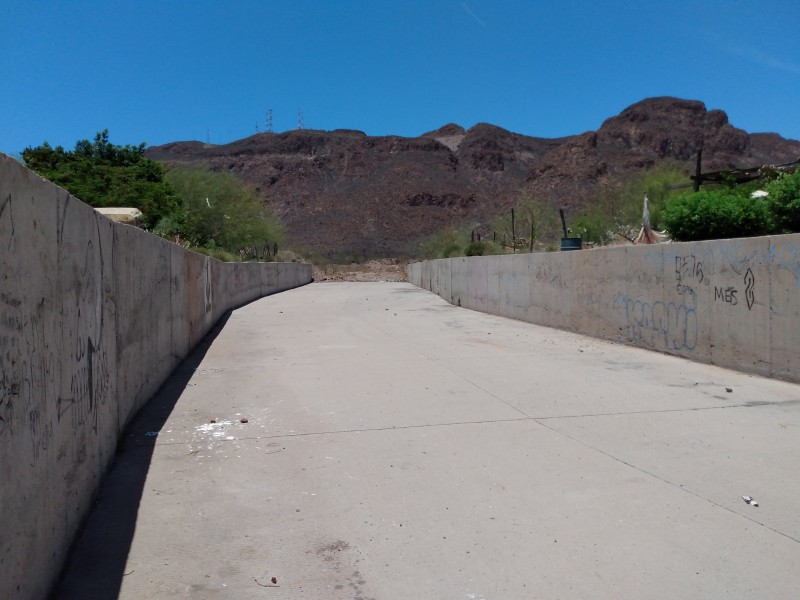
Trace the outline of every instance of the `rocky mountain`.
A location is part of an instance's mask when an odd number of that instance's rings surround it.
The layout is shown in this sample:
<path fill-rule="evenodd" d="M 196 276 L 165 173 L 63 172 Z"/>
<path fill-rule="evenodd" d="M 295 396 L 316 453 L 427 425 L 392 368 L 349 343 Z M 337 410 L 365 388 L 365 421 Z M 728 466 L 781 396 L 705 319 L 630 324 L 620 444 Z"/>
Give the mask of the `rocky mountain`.
<path fill-rule="evenodd" d="M 261 133 L 223 146 L 194 142 L 176 142 L 147 149 L 148 157 L 167 163 L 204 164 L 213 169 L 232 171 L 252 186 L 286 225 L 291 244 L 330 256 L 403 256 L 412 254 L 420 240 L 446 226 L 486 222 L 513 206 L 521 197 L 530 196 L 573 210 L 591 202 L 600 186 L 608 186 L 633 171 L 653 166 L 665 160 L 691 161 L 702 143 L 704 171 L 787 162 L 800 158 L 800 143 L 774 134 L 750 134 L 732 126 L 723 110 L 707 110 L 703 103 L 672 98 L 651 98 L 635 104 L 604 122 L 598 131 L 557 139 L 531 137 L 483 123 L 466 130 L 452 123 L 417 137 L 369 136 L 357 130 L 296 130 L 283 133 Z"/>
<path fill-rule="evenodd" d="M 648 99 L 628 107 L 617 116 L 607 119 L 597 132 L 588 132 L 570 139 L 537 161 L 526 177 L 526 189 L 536 196 L 555 200 L 564 206 L 575 208 L 590 201 L 597 187 L 619 179 L 634 170 L 652 167 L 666 159 L 691 164 L 702 144 L 703 150 L 703 171 L 712 171 L 767 164 L 780 164 L 800 159 L 800 142 L 783 138 L 775 134 L 750 134 L 731 125 L 726 114 L 720 110 L 708 111 L 702 102 L 663 97 Z"/>

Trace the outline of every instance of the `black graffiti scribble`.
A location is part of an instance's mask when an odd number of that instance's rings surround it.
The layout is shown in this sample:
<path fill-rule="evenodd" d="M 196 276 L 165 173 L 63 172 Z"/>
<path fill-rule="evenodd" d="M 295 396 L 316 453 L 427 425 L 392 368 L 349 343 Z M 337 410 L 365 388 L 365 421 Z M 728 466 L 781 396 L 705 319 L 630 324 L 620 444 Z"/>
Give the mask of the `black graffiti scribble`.
<path fill-rule="evenodd" d="M 10 231 L 8 243 L 8 250 L 11 250 L 14 245 L 15 237 L 15 231 L 13 214 L 12 201 L 11 203 L 12 197 L 9 193 L 7 198 L 0 204 L 0 218 L 2 216 L 8 206 L 9 215 Z"/>
<path fill-rule="evenodd" d="M 75 403 L 75 398 L 65 398 L 59 397 L 56 404 L 57 408 L 57 421 L 60 423 L 62 417 Z"/>
<path fill-rule="evenodd" d="M 709 283 L 704 275 L 703 266 L 702 261 L 698 261 L 694 255 L 675 257 L 675 265 L 676 281 L 681 282 L 685 279 L 692 278 L 697 279 L 699 283 Z"/>
<path fill-rule="evenodd" d="M 744 281 L 746 284 L 745 295 L 747 303 L 748 309 L 751 310 L 755 302 L 754 288 L 755 284 L 755 279 L 752 271 L 749 267 L 746 272 L 744 277 Z"/>
<path fill-rule="evenodd" d="M 715 286 L 714 290 L 714 297 L 715 301 L 720 301 L 725 302 L 734 306 L 738 305 L 738 300 L 737 296 L 738 290 L 731 286 L 724 288 L 719 286 Z"/>

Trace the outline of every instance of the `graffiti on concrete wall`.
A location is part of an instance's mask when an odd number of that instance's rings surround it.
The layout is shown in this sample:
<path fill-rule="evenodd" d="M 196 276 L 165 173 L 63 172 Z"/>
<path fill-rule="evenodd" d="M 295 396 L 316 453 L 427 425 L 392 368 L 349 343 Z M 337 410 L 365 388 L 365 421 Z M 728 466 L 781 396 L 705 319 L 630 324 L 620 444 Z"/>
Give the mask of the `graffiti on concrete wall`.
<path fill-rule="evenodd" d="M 5 433 L 14 434 L 14 420 L 15 406 L 19 398 L 21 385 L 16 373 L 13 355 L 16 351 L 18 342 L 13 337 L 17 330 L 17 321 L 8 314 L 9 305 L 13 307 L 18 300 L 11 298 L 6 294 L 0 294 L 0 299 L 3 305 L 0 309 L 0 328 L 3 332 L 0 336 L 0 374 L 0 437 Z"/>
<path fill-rule="evenodd" d="M 108 352 L 104 345 L 106 330 L 104 305 L 105 263 L 98 220 L 97 235 L 87 242 L 83 256 L 81 268 L 68 295 L 64 300 L 71 318 L 68 329 L 64 333 L 64 337 L 69 340 L 71 356 L 62 364 L 67 373 L 63 380 L 69 382 L 68 394 L 65 389 L 57 401 L 57 420 L 60 424 L 68 413 L 71 426 L 77 429 L 88 425 L 96 434 L 98 427 L 98 409 L 104 405 L 111 390 L 111 381 Z"/>
<path fill-rule="evenodd" d="M 698 330 L 696 293 L 687 290 L 684 294 L 684 302 L 648 301 L 630 298 L 626 293 L 619 292 L 612 301 L 612 309 L 622 312 L 627 328 L 627 337 L 632 341 L 652 347 L 678 351 L 693 351 L 697 344 Z"/>
<path fill-rule="evenodd" d="M 703 262 L 697 259 L 695 255 L 691 254 L 686 256 L 679 256 L 675 257 L 675 270 L 676 290 L 678 295 L 695 294 L 695 288 L 701 285 L 709 285 L 710 281 L 705 272 Z"/>
<path fill-rule="evenodd" d="M 695 294 L 700 286 L 713 286 L 713 301 L 731 306 L 746 306 L 750 311 L 755 303 L 755 278 L 752 269 L 748 267 L 744 275 L 740 281 L 732 282 L 728 281 L 720 285 L 712 281 L 712 277 L 704 267 L 704 263 L 692 254 L 675 257 L 675 269 L 676 291 L 678 295 Z"/>
<path fill-rule="evenodd" d="M 20 393 L 20 383 L 13 378 L 13 374 L 8 372 L 8 365 L 4 362 L 0 376 L 0 436 L 6 433 L 14 434 L 14 417 L 15 405 Z M 5 347 L 7 340 L 5 337 L 0 340 Z M 6 323 L 4 321 L 0 326 L 5 327 Z"/>
<path fill-rule="evenodd" d="M 745 286 L 744 295 L 748 310 L 751 310 L 755 302 L 755 277 L 751 269 L 749 267 L 743 277 L 743 282 Z"/>
<path fill-rule="evenodd" d="M 586 306 L 595 309 L 600 309 L 604 304 L 604 295 L 602 292 L 598 292 L 588 291 L 590 292 L 580 293 L 579 296 L 580 301 Z"/>
<path fill-rule="evenodd" d="M 82 355 L 80 349 L 75 356 L 76 362 L 70 377 L 69 396 L 57 398 L 57 419 L 60 423 L 66 414 L 70 414 L 72 427 L 79 427 L 88 424 L 96 434 L 98 425 L 98 408 L 105 404 L 110 387 L 110 376 L 107 355 L 97 343 L 88 335 L 80 344 L 85 351 Z"/>
<path fill-rule="evenodd" d="M 770 264 L 776 271 L 789 273 L 791 277 L 793 277 L 796 288 L 800 291 L 800 245 L 795 244 L 788 240 L 783 240 L 782 247 L 782 251 L 779 252 L 774 243 L 770 240 L 769 249 L 769 260 Z"/>
<path fill-rule="evenodd" d="M 736 306 L 740 304 L 740 299 L 739 295 L 743 292 L 741 287 L 733 285 L 723 286 L 714 285 L 714 301 L 728 304 L 732 306 Z M 744 286 L 743 294 L 743 298 L 748 309 L 750 311 L 755 303 L 755 276 L 749 267 L 744 274 L 742 282 Z"/>
<path fill-rule="evenodd" d="M 729 304 L 735 307 L 738 303 L 738 297 L 737 299 L 738 290 L 732 286 L 725 287 L 721 286 L 714 286 L 714 300 Z"/>
<path fill-rule="evenodd" d="M 19 385 L 8 378 L 5 372 L 0 375 L 0 407 L 0 435 L 2 435 L 7 431 L 13 434 L 13 419 L 14 399 L 19 393 Z"/>
<path fill-rule="evenodd" d="M 13 214 L 12 197 L 10 194 L 0 203 L 0 223 L 7 213 L 8 231 L 8 243 L 7 248 L 9 251 L 14 248 L 15 232 Z"/>
<path fill-rule="evenodd" d="M 756 278 L 751 268 L 747 267 L 743 275 L 738 270 L 735 281 L 718 282 L 720 276 L 713 273 L 713 265 L 710 271 L 697 256 L 689 254 L 674 258 L 674 275 L 678 300 L 663 299 L 653 300 L 629 297 L 626 293 L 617 293 L 612 302 L 612 309 L 622 313 L 626 328 L 626 337 L 633 342 L 654 348 L 670 351 L 693 351 L 697 345 L 698 335 L 698 297 L 710 299 L 702 304 L 708 306 L 707 302 L 723 304 L 733 307 L 740 306 L 751 310 L 756 302 Z M 744 259 L 740 264 L 750 262 Z"/>
<path fill-rule="evenodd" d="M 0 262 L 0 279 L 4 285 L 0 294 L 0 436 L 21 436 L 29 442 L 33 459 L 37 461 L 42 450 L 46 450 L 53 435 L 53 425 L 47 402 L 56 395 L 58 366 L 52 341 L 48 329 L 48 317 L 53 315 L 53 307 L 40 296 L 31 276 L 26 270 L 16 240 L 19 223 L 14 222 L 13 210 L 15 199 L 10 193 L 0 205 L 0 236 L 8 240 L 8 245 L 3 248 L 8 258 Z M 53 274 L 45 272 L 37 274 L 46 279 Z"/>
<path fill-rule="evenodd" d="M 551 261 L 539 261 L 534 267 L 533 277 L 537 282 L 549 284 L 559 288 L 563 288 L 568 287 L 564 277 L 564 270 L 562 266 Z"/>
<path fill-rule="evenodd" d="M 20 383 L 14 375 L 14 360 L 13 355 L 17 348 L 18 343 L 16 314 L 22 301 L 13 295 L 6 289 L 1 289 L 0 294 L 0 436 L 7 432 L 13 434 L 14 420 L 14 410 L 20 391 Z M 7 250 L 12 251 L 14 247 L 15 233 L 13 215 L 12 199 L 10 193 L 0 204 L 0 231 L 8 240 Z M 0 278 L 4 283 L 5 288 L 8 284 L 9 280 L 14 281 L 14 275 L 10 261 L 1 261 L 0 266 Z"/>

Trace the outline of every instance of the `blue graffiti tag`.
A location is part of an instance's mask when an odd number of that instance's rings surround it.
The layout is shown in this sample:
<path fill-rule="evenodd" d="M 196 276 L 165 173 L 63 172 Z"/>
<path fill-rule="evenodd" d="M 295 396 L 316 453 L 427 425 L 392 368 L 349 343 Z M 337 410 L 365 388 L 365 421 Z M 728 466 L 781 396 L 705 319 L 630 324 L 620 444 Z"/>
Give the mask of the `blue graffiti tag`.
<path fill-rule="evenodd" d="M 665 302 L 661 301 L 651 302 L 633 299 L 621 292 L 615 296 L 612 305 L 613 309 L 623 311 L 625 315 L 628 339 L 653 347 L 662 347 L 667 350 L 683 351 L 681 350 L 693 351 L 696 346 L 698 334 L 696 306 L 697 308 L 696 294 L 689 288 L 684 296 L 686 298 L 685 303 Z"/>

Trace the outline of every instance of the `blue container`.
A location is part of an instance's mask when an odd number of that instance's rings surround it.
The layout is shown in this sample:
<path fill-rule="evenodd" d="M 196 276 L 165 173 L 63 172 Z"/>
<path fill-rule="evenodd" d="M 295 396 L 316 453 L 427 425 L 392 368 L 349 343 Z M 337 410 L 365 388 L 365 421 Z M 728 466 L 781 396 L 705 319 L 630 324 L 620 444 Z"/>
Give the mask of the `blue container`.
<path fill-rule="evenodd" d="M 561 251 L 582 250 L 582 238 L 578 237 L 561 237 Z"/>

